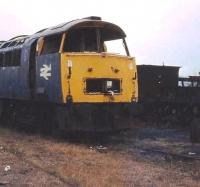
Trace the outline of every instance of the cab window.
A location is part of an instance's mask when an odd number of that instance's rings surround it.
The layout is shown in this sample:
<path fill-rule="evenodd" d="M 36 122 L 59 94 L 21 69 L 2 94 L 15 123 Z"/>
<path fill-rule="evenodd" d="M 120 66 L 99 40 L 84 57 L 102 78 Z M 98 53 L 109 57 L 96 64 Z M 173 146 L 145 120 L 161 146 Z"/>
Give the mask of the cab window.
<path fill-rule="evenodd" d="M 103 27 L 83 27 L 85 26 L 73 28 L 67 32 L 64 44 L 63 52 L 95 52 L 99 53 L 103 52 L 119 54 L 126 55 L 128 55 L 127 49 L 125 47 L 125 41 L 124 37 L 119 30 L 118 32 L 114 26 L 114 28 L 109 25 L 109 27 L 107 26 Z"/>
<path fill-rule="evenodd" d="M 58 34 L 60 35 L 55 35 L 49 36 L 44 38 L 44 41 L 41 53 L 41 55 L 56 53 L 60 52 L 59 51 L 62 38 L 62 34 Z"/>
<path fill-rule="evenodd" d="M 67 52 L 77 52 L 90 51 L 97 52 L 98 50 L 97 35 L 96 31 L 97 32 L 95 28 L 86 28 L 84 29 L 75 29 L 70 31 L 67 35 L 64 46 L 64 51 Z"/>

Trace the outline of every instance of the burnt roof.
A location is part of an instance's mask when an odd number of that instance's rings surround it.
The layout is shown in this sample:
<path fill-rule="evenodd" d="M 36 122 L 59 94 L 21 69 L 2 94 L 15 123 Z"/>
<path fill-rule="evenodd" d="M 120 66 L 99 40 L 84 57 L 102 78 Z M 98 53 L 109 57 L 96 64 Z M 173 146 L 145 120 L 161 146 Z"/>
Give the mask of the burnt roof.
<path fill-rule="evenodd" d="M 112 27 L 116 30 L 120 32 L 123 37 L 125 37 L 126 36 L 123 30 L 118 26 L 112 23 L 106 22 L 101 20 L 101 18 L 92 16 L 93 17 L 90 17 L 79 19 L 64 23 L 45 29 L 42 30 L 38 32 L 31 36 L 30 37 L 32 38 L 49 35 L 53 35 L 53 34 L 65 32 L 75 27 L 87 25 L 90 26 L 95 26 L 95 23 L 97 27 L 103 25 L 108 27 Z"/>
<path fill-rule="evenodd" d="M 26 41 L 25 43 L 35 38 L 38 38 L 44 36 L 52 35 L 65 32 L 73 28 L 81 26 L 88 26 L 99 27 L 103 26 L 109 28 L 111 28 L 117 32 L 119 32 L 122 37 L 126 37 L 126 35 L 122 29 L 118 26 L 112 23 L 102 21 L 100 17 L 92 16 L 91 17 L 81 18 L 83 19 L 78 19 L 63 23 L 56 26 L 51 27 L 44 29 L 41 30 L 32 35 L 26 36 L 24 36 L 24 39 L 26 39 Z M 11 40 L 0 43 L 0 48 L 6 43 L 12 41 L 12 40 L 16 40 L 22 36 L 18 36 L 11 39 Z"/>

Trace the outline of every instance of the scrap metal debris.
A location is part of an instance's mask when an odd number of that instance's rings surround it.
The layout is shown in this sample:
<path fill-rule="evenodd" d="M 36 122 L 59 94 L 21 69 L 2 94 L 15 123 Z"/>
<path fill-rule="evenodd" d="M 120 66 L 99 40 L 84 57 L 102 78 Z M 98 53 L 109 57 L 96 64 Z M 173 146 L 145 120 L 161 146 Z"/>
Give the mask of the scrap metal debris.
<path fill-rule="evenodd" d="M 4 169 L 4 171 L 6 171 L 7 172 L 11 170 L 11 168 L 8 164 Z"/>
<path fill-rule="evenodd" d="M 196 153 L 192 152 L 188 152 L 188 155 L 196 155 Z"/>
<path fill-rule="evenodd" d="M 6 181 L 0 181 L 0 186 L 4 186 L 10 183 Z"/>
<path fill-rule="evenodd" d="M 96 150 L 103 153 L 104 151 L 104 153 L 109 149 L 107 147 L 100 145 L 99 146 L 95 146 L 95 147 L 90 146 L 89 149 L 94 150 Z"/>

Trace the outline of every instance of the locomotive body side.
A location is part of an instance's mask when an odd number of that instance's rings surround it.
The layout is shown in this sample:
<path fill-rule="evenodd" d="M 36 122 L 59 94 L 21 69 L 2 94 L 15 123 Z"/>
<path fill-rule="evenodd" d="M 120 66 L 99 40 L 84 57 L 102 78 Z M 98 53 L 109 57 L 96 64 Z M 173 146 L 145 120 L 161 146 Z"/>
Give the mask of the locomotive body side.
<path fill-rule="evenodd" d="M 137 81 L 137 73 L 135 59 L 130 56 L 125 39 L 126 35 L 120 27 L 111 23 L 102 21 L 100 18 L 90 17 L 66 23 L 40 31 L 32 36 L 24 36 L 21 38 L 16 38 L 4 43 L 0 45 L 0 54 L 3 58 L 2 62 L 3 66 L 2 70 L 0 70 L 0 76 L 1 80 L 5 80 L 0 88 L 0 97 L 4 99 L 25 100 L 29 102 L 48 103 L 55 108 L 50 112 L 54 111 L 51 115 L 56 117 L 56 127 L 61 130 L 85 130 L 89 131 L 104 130 L 112 130 L 126 127 L 120 124 L 128 122 L 130 115 L 129 108 L 133 102 L 137 101 L 138 94 Z M 119 39 L 127 55 L 122 55 L 107 51 L 106 42 L 111 42 Z M 11 52 L 14 49 L 9 48 L 10 45 L 22 49 L 17 58 L 21 63 L 15 64 L 15 54 Z M 12 53 L 6 61 L 6 54 L 4 54 L 4 49 Z M 4 65 L 10 64 L 8 68 Z M 32 108 L 28 104 L 26 107 Z M 1 63 L 1 56 L 0 57 L 0 65 Z"/>

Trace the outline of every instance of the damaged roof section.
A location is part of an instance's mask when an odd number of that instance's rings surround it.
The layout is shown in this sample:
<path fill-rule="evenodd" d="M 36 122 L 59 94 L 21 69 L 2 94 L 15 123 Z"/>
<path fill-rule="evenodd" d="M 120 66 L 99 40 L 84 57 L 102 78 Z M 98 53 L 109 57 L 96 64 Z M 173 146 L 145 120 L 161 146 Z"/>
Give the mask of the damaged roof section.
<path fill-rule="evenodd" d="M 25 43 L 33 39 L 36 39 L 40 37 L 45 36 L 57 34 L 66 32 L 72 29 L 88 27 L 101 28 L 103 28 L 105 31 L 102 31 L 105 39 L 110 40 L 127 37 L 126 36 L 123 30 L 118 26 L 112 23 L 102 21 L 100 17 L 90 16 L 92 17 L 88 17 L 80 19 L 75 20 L 57 25 L 49 28 L 43 29 L 39 31 L 34 34 L 29 36 L 25 35 L 15 37 L 8 41 L 4 41 L 0 42 L 0 50 L 7 47 Z M 113 32 L 108 32 L 111 31 Z"/>
<path fill-rule="evenodd" d="M 42 30 L 31 36 L 29 37 L 32 38 L 36 38 L 41 36 L 54 35 L 52 34 L 62 33 L 67 31 L 73 29 L 84 27 L 94 27 L 99 28 L 112 29 L 112 31 L 115 31 L 116 35 L 121 36 L 119 37 L 124 37 L 126 36 L 123 30 L 118 26 L 114 24 L 108 22 L 102 21 L 101 22 L 101 18 L 97 17 L 89 17 L 87 18 L 79 19 L 75 20 L 65 23 L 60 24 L 56 26 L 45 29 Z"/>
<path fill-rule="evenodd" d="M 18 47 L 22 45 L 26 40 L 28 37 L 28 35 L 21 35 L 16 37 L 15 37 L 7 41 L 0 42 L 0 50 L 2 49 L 6 49 L 4 48 L 8 49 L 14 47 Z"/>

